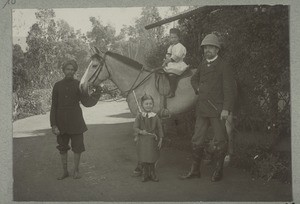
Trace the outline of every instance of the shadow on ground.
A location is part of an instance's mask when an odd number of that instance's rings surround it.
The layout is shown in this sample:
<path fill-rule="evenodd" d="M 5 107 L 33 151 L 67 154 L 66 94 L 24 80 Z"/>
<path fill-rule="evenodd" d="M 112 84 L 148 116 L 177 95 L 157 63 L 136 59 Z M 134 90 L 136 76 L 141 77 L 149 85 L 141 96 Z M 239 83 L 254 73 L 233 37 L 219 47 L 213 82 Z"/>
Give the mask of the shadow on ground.
<path fill-rule="evenodd" d="M 120 114 L 110 115 L 107 117 L 121 118 L 134 118 L 133 114 L 129 113 L 122 113 Z"/>
<path fill-rule="evenodd" d="M 60 174 L 61 166 L 58 152 L 56 148 L 56 137 L 52 135 L 50 129 L 40 130 L 34 132 L 43 137 L 13 138 L 13 155 L 14 201 L 292 201 L 292 188 L 290 184 L 284 184 L 274 181 L 268 183 L 258 180 L 253 180 L 247 172 L 233 168 L 225 168 L 224 173 L 224 179 L 218 183 L 210 182 L 212 167 L 203 165 L 201 179 L 182 181 L 178 179 L 179 175 L 188 170 L 191 160 L 187 152 L 168 147 L 163 148 L 157 168 L 157 173 L 160 179 L 159 183 L 150 182 L 144 183 L 140 182 L 140 178 L 132 177 L 132 172 L 137 162 L 135 146 L 132 134 L 132 123 L 123 123 L 119 124 L 110 124 L 88 125 L 88 130 L 85 134 L 86 151 L 82 156 L 80 171 L 83 177 L 78 180 L 68 178 L 62 181 L 57 181 L 56 177 Z M 73 167 L 73 158 L 70 152 L 68 164 L 71 173 Z M 123 117 L 129 117 L 125 113 Z"/>

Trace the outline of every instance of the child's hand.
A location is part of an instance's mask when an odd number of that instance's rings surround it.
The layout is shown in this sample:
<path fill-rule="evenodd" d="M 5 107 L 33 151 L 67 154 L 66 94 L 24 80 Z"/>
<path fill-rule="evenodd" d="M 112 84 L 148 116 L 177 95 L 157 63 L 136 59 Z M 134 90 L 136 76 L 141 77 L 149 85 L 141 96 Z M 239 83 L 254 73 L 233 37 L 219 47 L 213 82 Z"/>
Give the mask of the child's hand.
<path fill-rule="evenodd" d="M 138 136 L 134 137 L 134 142 L 137 142 L 138 141 L 138 137 L 136 137 Z"/>
<path fill-rule="evenodd" d="M 158 148 L 161 149 L 162 143 L 162 139 L 161 137 L 158 143 Z"/>
<path fill-rule="evenodd" d="M 147 135 L 149 133 L 145 130 L 142 130 L 138 133 L 142 135 Z"/>
<path fill-rule="evenodd" d="M 57 126 L 53 126 L 52 129 L 52 133 L 56 135 L 59 135 L 60 133 L 60 132 Z"/>
<path fill-rule="evenodd" d="M 166 58 L 164 61 L 164 63 L 169 64 L 167 63 L 172 62 L 171 58 Z"/>

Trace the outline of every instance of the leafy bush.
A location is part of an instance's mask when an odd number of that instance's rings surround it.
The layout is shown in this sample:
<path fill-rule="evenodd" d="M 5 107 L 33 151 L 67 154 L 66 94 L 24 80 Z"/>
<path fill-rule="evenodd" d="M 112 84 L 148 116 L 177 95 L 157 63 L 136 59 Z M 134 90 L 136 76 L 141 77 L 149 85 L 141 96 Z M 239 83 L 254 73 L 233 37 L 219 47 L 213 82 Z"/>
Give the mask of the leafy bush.
<path fill-rule="evenodd" d="M 234 70 L 238 86 L 238 102 L 240 107 L 237 111 L 239 115 L 239 128 L 246 130 L 265 130 L 267 125 L 264 121 L 278 126 L 287 121 L 286 129 L 290 129 L 289 105 L 290 101 L 289 46 L 289 36 L 288 21 L 289 11 L 287 6 L 278 5 L 272 6 L 263 5 L 261 6 L 254 5 L 252 6 L 232 6 L 208 7 L 198 14 L 194 15 L 189 18 L 179 20 L 179 27 L 184 34 L 182 40 L 187 49 L 186 61 L 193 67 L 197 67 L 202 58 L 203 54 L 202 50 L 199 46 L 205 35 L 213 32 L 220 37 L 222 44 L 222 48 L 219 54 L 230 62 Z"/>
<path fill-rule="evenodd" d="M 260 178 L 268 181 L 272 179 L 277 179 L 282 182 L 289 183 L 291 182 L 291 159 L 290 152 L 285 152 L 273 151 L 269 148 L 255 145 L 241 145 L 236 147 L 234 156 L 233 157 L 232 165 L 236 167 L 244 169 L 248 171 L 256 178 Z"/>
<path fill-rule="evenodd" d="M 15 120 L 23 118 L 34 115 L 43 114 L 50 110 L 51 104 L 51 94 L 52 90 L 50 89 L 40 89 L 36 90 L 30 89 L 28 89 L 21 92 L 21 91 L 17 94 L 15 93 L 13 108 L 15 111 L 13 115 L 13 120 Z"/>

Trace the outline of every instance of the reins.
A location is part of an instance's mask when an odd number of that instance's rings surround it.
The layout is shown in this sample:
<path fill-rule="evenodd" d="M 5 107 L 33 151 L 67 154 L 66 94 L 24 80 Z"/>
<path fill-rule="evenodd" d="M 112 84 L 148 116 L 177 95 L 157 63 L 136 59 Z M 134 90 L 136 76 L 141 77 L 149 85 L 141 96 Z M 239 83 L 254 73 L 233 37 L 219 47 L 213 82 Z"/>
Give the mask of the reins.
<path fill-rule="evenodd" d="M 136 89 L 147 81 L 153 73 L 157 71 L 160 68 L 156 68 L 150 71 L 150 73 L 138 83 L 137 83 L 142 73 L 145 69 L 143 65 L 138 75 L 135 80 L 131 86 L 129 90 L 123 92 L 124 96 L 127 98 L 130 93 L 134 90 Z M 105 66 L 109 75 L 109 79 L 111 75 L 108 69 L 106 62 L 106 53 L 105 53 L 103 58 L 103 63 L 100 63 L 97 67 L 97 69 L 92 75 L 89 79 L 88 82 L 90 82 L 93 78 L 92 85 L 93 85 L 97 79 L 103 69 L 104 65 Z M 115 89 L 109 91 L 113 91 L 119 88 L 115 88 Z"/>
<path fill-rule="evenodd" d="M 127 98 L 129 94 L 140 86 L 147 81 L 154 72 L 158 70 L 156 69 L 154 69 L 151 71 L 150 72 L 146 77 L 145 75 L 145 79 L 144 77 L 136 86 L 136 83 L 138 80 L 141 74 L 144 70 L 144 65 L 141 70 L 135 80 L 130 89 L 126 91 L 123 92 L 126 93 L 125 96 Z"/>
<path fill-rule="evenodd" d="M 89 83 L 90 81 L 93 77 L 95 77 L 93 81 L 92 82 L 93 85 L 94 83 L 97 79 L 101 72 L 104 66 L 105 66 L 106 69 L 109 75 L 108 79 L 109 77 L 110 79 L 110 72 L 108 70 L 105 59 L 106 57 L 106 52 L 103 58 L 103 62 L 98 65 L 97 68 L 97 69 L 88 80 Z"/>

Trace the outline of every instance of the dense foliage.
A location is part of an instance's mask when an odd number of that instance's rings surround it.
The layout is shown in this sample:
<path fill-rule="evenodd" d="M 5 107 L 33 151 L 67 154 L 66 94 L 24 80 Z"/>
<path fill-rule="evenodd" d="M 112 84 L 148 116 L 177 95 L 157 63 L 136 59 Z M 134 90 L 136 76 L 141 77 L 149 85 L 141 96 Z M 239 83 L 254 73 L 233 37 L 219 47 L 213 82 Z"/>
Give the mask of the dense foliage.
<path fill-rule="evenodd" d="M 26 38 L 27 48 L 24 52 L 18 44 L 14 45 L 13 50 L 13 75 L 14 107 L 14 119 L 25 117 L 29 115 L 42 113 L 49 109 L 51 92 L 52 87 L 56 81 L 60 80 L 63 76 L 61 66 L 64 61 L 70 59 L 76 59 L 79 66 L 77 74 L 77 79 L 82 76 L 89 62 L 90 52 L 90 48 L 95 46 L 104 51 L 110 50 L 119 53 L 137 60 L 143 63 L 149 54 L 153 50 L 159 45 L 159 41 L 163 35 L 163 27 L 149 32 L 144 29 L 144 25 L 155 22 L 161 19 L 156 7 L 144 7 L 141 12 L 141 17 L 136 20 L 135 26 L 124 26 L 119 35 L 116 35 L 115 28 L 110 25 L 103 25 L 101 19 L 94 17 L 90 17 L 92 29 L 83 35 L 80 30 L 76 31 L 64 20 L 54 20 L 55 14 L 54 9 L 40 9 L 35 13 L 37 22 L 32 25 Z M 36 99 L 32 95 L 24 93 L 32 93 L 36 90 L 44 90 L 48 93 L 45 94 L 47 105 L 46 110 L 34 111 L 36 107 L 27 108 L 23 104 L 29 104 Z M 115 88 L 113 84 L 106 82 L 106 85 Z"/>
<path fill-rule="evenodd" d="M 221 37 L 223 44 L 221 53 L 232 65 L 235 71 L 239 90 L 239 100 L 237 106 L 239 106 L 239 124 L 240 128 L 248 130 L 264 130 L 272 128 L 275 135 L 282 134 L 288 135 L 290 126 L 290 100 L 289 59 L 289 21 L 288 6 L 221 6 L 206 11 L 205 15 L 195 15 L 187 19 L 181 20 L 180 27 L 185 33 L 183 40 L 190 54 L 187 60 L 195 68 L 202 57 L 202 52 L 199 46 L 205 35 L 213 32 Z"/>

